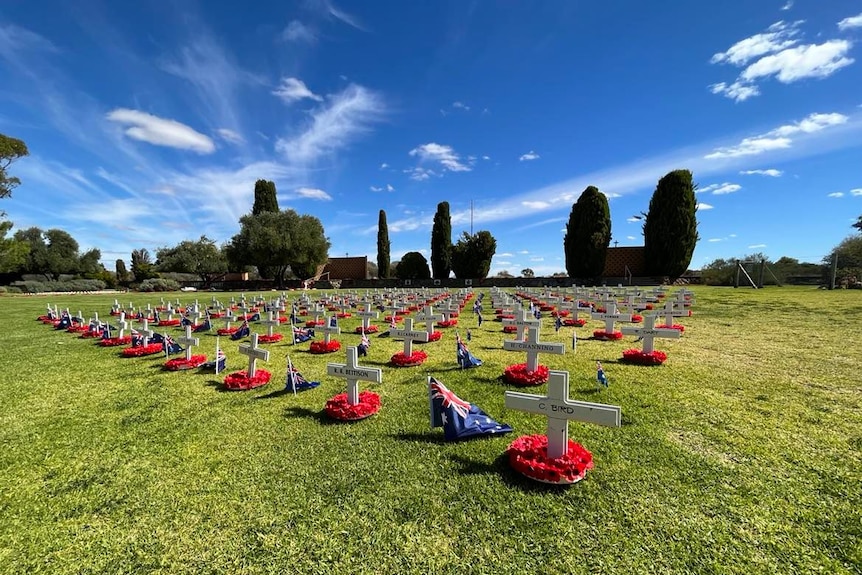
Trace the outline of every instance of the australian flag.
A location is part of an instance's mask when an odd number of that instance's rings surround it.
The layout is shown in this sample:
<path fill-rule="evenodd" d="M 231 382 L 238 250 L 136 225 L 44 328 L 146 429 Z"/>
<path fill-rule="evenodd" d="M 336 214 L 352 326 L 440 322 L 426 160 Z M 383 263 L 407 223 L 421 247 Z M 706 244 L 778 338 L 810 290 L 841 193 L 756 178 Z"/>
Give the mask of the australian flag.
<path fill-rule="evenodd" d="M 444 438 L 448 441 L 461 440 L 486 435 L 493 435 L 504 434 L 512 431 L 511 426 L 496 422 L 477 406 L 459 398 L 444 385 L 433 377 L 428 378 L 431 423 L 432 428 L 443 427 L 444 431 Z"/>
<path fill-rule="evenodd" d="M 457 361 L 461 369 L 465 369 L 475 367 L 482 365 L 482 361 L 477 358 L 470 353 L 466 345 L 461 339 L 460 335 L 456 335 L 456 345 Z"/>
<path fill-rule="evenodd" d="M 209 331 L 211 328 L 211 324 L 209 318 L 207 318 L 201 323 L 193 326 L 192 332 L 200 332 Z"/>
<path fill-rule="evenodd" d="M 367 356 L 367 351 L 371 344 L 369 339 L 363 329 L 361 336 L 360 344 L 357 349 L 358 353 L 358 356 Z"/>
<path fill-rule="evenodd" d="M 184 350 L 179 343 L 175 342 L 171 336 L 166 334 L 163 338 L 162 344 L 165 352 L 166 356 L 178 353 Z"/>
<path fill-rule="evenodd" d="M 296 392 L 314 388 L 319 386 L 321 382 L 315 381 L 307 381 L 298 370 L 292 366 L 292 362 L 288 358 L 288 366 L 285 389 L 291 391 L 295 394 Z"/>
<path fill-rule="evenodd" d="M 250 335 L 250 327 L 248 322 L 246 319 L 241 325 L 237 330 L 237 331 L 230 335 L 231 340 L 237 340 L 241 339 Z"/>

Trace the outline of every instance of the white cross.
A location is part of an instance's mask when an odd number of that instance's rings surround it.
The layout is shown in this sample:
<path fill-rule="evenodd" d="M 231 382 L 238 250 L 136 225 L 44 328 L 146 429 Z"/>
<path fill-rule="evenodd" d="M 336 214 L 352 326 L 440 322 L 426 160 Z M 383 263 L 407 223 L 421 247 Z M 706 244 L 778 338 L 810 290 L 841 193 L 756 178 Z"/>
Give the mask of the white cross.
<path fill-rule="evenodd" d="M 527 331 L 527 336 L 523 341 L 519 340 L 508 340 L 503 342 L 503 349 L 509 351 L 525 351 L 527 356 L 526 366 L 528 371 L 532 372 L 537 370 L 539 365 L 538 356 L 539 352 L 560 355 L 565 354 L 565 345 L 560 343 L 550 343 L 538 341 L 539 328 L 535 327 L 529 327 Z"/>
<path fill-rule="evenodd" d="M 423 331 L 413 331 L 413 318 L 407 318 L 404 322 L 404 328 L 394 328 L 390 330 L 390 336 L 394 339 L 404 339 L 404 347 L 403 351 L 404 355 L 408 357 L 412 355 L 412 342 L 415 341 L 425 342 L 429 341 L 429 336 L 427 332 Z"/>
<path fill-rule="evenodd" d="M 679 330 L 670 328 L 655 328 L 656 315 L 648 315 L 644 317 L 644 323 L 643 327 L 625 326 L 621 328 L 621 332 L 625 335 L 636 335 L 643 339 L 643 353 L 652 353 L 654 350 L 654 339 L 657 337 L 678 339 L 681 335 Z"/>
<path fill-rule="evenodd" d="M 341 333 L 340 328 L 337 324 L 337 320 L 335 326 L 331 326 L 329 317 L 324 319 L 325 322 L 323 327 L 317 328 L 324 333 L 324 343 L 329 344 L 331 340 L 331 334 L 336 334 L 336 335 Z"/>
<path fill-rule="evenodd" d="M 126 329 L 128 329 L 129 325 L 125 318 L 125 312 L 120 312 L 119 321 L 118 320 L 119 331 L 118 338 L 122 338 L 124 335 Z"/>
<path fill-rule="evenodd" d="M 312 311 L 315 323 L 317 323 L 319 320 L 321 316 L 325 315 L 325 310 L 322 305 L 318 304 L 316 304 L 314 309 Z"/>
<path fill-rule="evenodd" d="M 347 397 L 349 405 L 357 405 L 359 401 L 358 381 L 368 381 L 376 383 L 381 383 L 382 379 L 382 370 L 378 368 L 370 368 L 359 365 L 357 348 L 356 346 L 347 347 L 346 354 L 346 364 L 341 364 L 327 363 L 327 375 L 343 378 L 346 380 L 347 388 Z"/>
<path fill-rule="evenodd" d="M 605 321 L 605 332 L 612 333 L 615 331 L 614 326 L 615 322 L 620 321 L 631 321 L 633 315 L 629 314 L 619 313 L 617 310 L 616 301 L 610 300 L 603 303 L 606 310 L 604 313 L 591 312 L 591 318 Z"/>
<path fill-rule="evenodd" d="M 143 334 L 143 345 L 146 346 L 148 345 L 150 338 L 152 338 L 155 332 L 149 328 L 148 320 L 145 317 L 142 321 L 142 327 L 139 333 Z"/>
<path fill-rule="evenodd" d="M 379 315 L 378 311 L 374 311 L 370 308 L 372 307 L 370 303 L 365 303 L 362 310 L 357 313 L 358 316 L 362 318 L 362 326 L 363 330 L 367 330 L 369 327 L 371 318 L 377 319 Z"/>
<path fill-rule="evenodd" d="M 678 302 L 670 299 L 666 301 L 664 309 L 660 311 L 659 315 L 664 315 L 666 325 L 670 326 L 674 324 L 674 317 L 680 317 L 687 316 L 687 311 L 683 309 L 679 309 L 677 306 Z"/>
<path fill-rule="evenodd" d="M 517 330 L 516 338 L 520 341 L 524 340 L 524 336 L 525 328 L 534 327 L 539 327 L 540 323 L 537 319 L 530 317 L 528 310 L 521 308 L 516 314 L 515 319 L 504 319 L 503 324 L 507 326 L 516 326 Z"/>
<path fill-rule="evenodd" d="M 252 333 L 250 344 L 244 344 L 239 346 L 239 353 L 240 353 L 249 357 L 249 364 L 247 372 L 248 379 L 254 378 L 256 371 L 256 360 L 269 361 L 269 351 L 258 347 L 258 333 Z"/>
<path fill-rule="evenodd" d="M 509 391 L 505 392 L 505 408 L 545 415 L 548 419 L 546 435 L 548 439 L 547 456 L 553 460 L 566 456 L 568 447 L 568 421 L 576 421 L 614 427 L 621 426 L 621 408 L 617 406 L 569 400 L 569 373 L 565 371 L 550 371 L 547 396 Z"/>
<path fill-rule="evenodd" d="M 274 334 L 274 327 L 279 326 L 280 322 L 278 318 L 274 316 L 273 312 L 269 310 L 268 314 L 268 318 L 269 319 L 259 322 L 267 327 L 267 333 L 268 337 L 272 337 Z"/>
<path fill-rule="evenodd" d="M 199 338 L 193 337 L 192 334 L 192 327 L 189 325 L 185 325 L 185 335 L 177 338 L 176 341 L 185 346 L 185 357 L 186 361 L 191 360 L 192 354 L 192 347 L 200 345 Z"/>
<path fill-rule="evenodd" d="M 430 341 L 431 334 L 434 332 L 434 323 L 443 319 L 445 316 L 441 314 L 435 314 L 433 311 L 433 306 L 429 305 L 424 307 L 422 314 L 416 315 L 416 321 L 425 322 L 428 336 Z"/>
<path fill-rule="evenodd" d="M 224 318 L 225 324 L 225 329 L 230 329 L 232 321 L 236 320 L 232 310 L 229 306 L 225 312 Z"/>
<path fill-rule="evenodd" d="M 460 313 L 460 307 L 451 303 L 452 302 L 447 302 L 447 307 L 439 309 L 444 315 L 444 320 L 448 322 L 452 319 L 451 314 Z"/>

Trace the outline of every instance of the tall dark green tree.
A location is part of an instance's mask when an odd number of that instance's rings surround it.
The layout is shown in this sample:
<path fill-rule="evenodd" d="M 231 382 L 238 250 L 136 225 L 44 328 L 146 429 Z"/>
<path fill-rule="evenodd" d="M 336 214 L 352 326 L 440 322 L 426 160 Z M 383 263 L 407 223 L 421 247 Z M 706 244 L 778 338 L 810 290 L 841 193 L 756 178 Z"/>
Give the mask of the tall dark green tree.
<path fill-rule="evenodd" d="M 431 279 L 431 272 L 429 268 L 427 259 L 420 253 L 415 251 L 406 253 L 400 261 L 397 267 L 397 277 L 400 279 Z"/>
<path fill-rule="evenodd" d="M 451 229 L 451 220 L 449 203 L 444 201 L 439 203 L 434 218 L 431 237 L 431 265 L 433 278 L 438 279 L 444 279 L 448 278 L 451 270 L 451 254 L 452 250 Z"/>
<path fill-rule="evenodd" d="M 860 233 L 862 233 L 862 215 L 860 215 L 857 220 L 852 226 L 854 228 Z"/>
<path fill-rule="evenodd" d="M 691 171 L 684 169 L 678 169 L 670 172 L 660 179 L 651 199 L 643 228 L 644 236 L 644 253 L 646 270 L 650 275 L 677 278 L 687 270 L 699 237 L 697 230 L 697 201 Z"/>
<path fill-rule="evenodd" d="M 265 212 L 279 212 L 279 207 L 277 197 L 277 190 L 274 182 L 260 179 L 255 182 L 254 197 L 254 203 L 252 209 L 252 214 L 256 215 Z"/>
<path fill-rule="evenodd" d="M 390 242 L 388 232 L 387 220 L 385 211 L 381 209 L 379 213 L 377 241 L 377 259 L 378 277 L 382 279 L 390 277 L 391 270 L 390 267 Z"/>
<path fill-rule="evenodd" d="M 564 238 L 565 265 L 569 276 L 586 281 L 596 281 L 602 276 L 606 260 L 607 250 L 611 237 L 611 222 L 607 197 L 594 186 L 588 186 L 572 207 Z"/>
<path fill-rule="evenodd" d="M 482 279 L 487 277 L 492 259 L 496 251 L 496 239 L 487 231 L 483 230 L 473 235 L 464 232 L 462 236 L 452 248 L 451 257 L 451 266 L 456 278 L 463 279 Z"/>
<path fill-rule="evenodd" d="M 130 280 L 126 265 L 123 259 L 120 258 L 115 261 L 115 273 L 117 281 L 120 285 L 124 285 Z"/>
<path fill-rule="evenodd" d="M 131 257 L 131 271 L 134 276 L 134 281 L 139 282 L 158 277 L 158 274 L 152 261 L 149 251 L 145 248 L 132 250 Z"/>
<path fill-rule="evenodd" d="M 20 184 L 19 178 L 7 175 L 7 169 L 14 160 L 30 155 L 28 149 L 25 143 L 21 140 L 1 134 L 0 135 L 0 198 L 5 198 L 11 196 L 12 190 Z"/>

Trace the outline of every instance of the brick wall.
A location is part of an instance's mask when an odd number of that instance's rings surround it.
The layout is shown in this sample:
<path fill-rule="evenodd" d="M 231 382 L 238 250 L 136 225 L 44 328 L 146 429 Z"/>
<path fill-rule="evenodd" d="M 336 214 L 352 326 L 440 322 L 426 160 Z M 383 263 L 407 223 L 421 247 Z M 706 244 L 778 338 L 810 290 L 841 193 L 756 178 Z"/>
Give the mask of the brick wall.
<path fill-rule="evenodd" d="M 626 276 L 625 269 L 627 265 L 632 276 L 646 276 L 644 254 L 644 246 L 635 246 L 633 247 L 609 247 L 607 251 L 607 256 L 605 266 L 603 273 L 603 277 L 622 277 Z"/>
<path fill-rule="evenodd" d="M 359 257 L 342 257 L 330 258 L 324 268 L 323 272 L 329 272 L 329 279 L 333 280 L 354 279 L 365 279 L 367 271 L 367 256 Z"/>

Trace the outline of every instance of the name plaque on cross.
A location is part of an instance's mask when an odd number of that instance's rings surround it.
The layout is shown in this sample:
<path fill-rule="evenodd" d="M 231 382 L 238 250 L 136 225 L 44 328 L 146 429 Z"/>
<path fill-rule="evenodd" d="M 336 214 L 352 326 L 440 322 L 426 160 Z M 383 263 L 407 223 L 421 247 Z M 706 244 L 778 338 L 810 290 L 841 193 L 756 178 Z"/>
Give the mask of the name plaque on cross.
<path fill-rule="evenodd" d="M 357 405 L 359 401 L 358 381 L 367 381 L 377 383 L 381 383 L 382 379 L 382 369 L 365 367 L 358 364 L 358 354 L 357 347 L 352 346 L 347 348 L 346 353 L 346 364 L 341 364 L 327 363 L 327 375 L 342 378 L 346 380 L 347 388 L 347 399 L 349 405 Z"/>
<path fill-rule="evenodd" d="M 200 342 L 198 338 L 192 336 L 192 329 L 190 325 L 185 325 L 185 335 L 177 338 L 177 342 L 185 346 L 185 360 L 190 362 L 192 355 L 192 347 L 198 346 Z"/>
<path fill-rule="evenodd" d="M 428 332 L 424 331 L 413 331 L 413 318 L 407 318 L 404 322 L 404 328 L 394 328 L 390 329 L 390 336 L 394 339 L 404 339 L 404 355 L 408 357 L 412 355 L 412 341 L 428 342 L 429 338 Z"/>
<path fill-rule="evenodd" d="M 239 353 L 245 355 L 249 358 L 249 363 L 247 373 L 248 379 L 253 379 L 256 373 L 256 360 L 269 361 L 269 351 L 258 347 L 258 333 L 252 333 L 250 344 L 239 345 Z"/>
<path fill-rule="evenodd" d="M 644 317 L 644 325 L 641 327 L 631 327 L 625 326 L 621 328 L 621 332 L 625 335 L 634 335 L 642 338 L 643 344 L 642 352 L 651 354 L 654 350 L 654 338 L 664 338 L 679 339 L 681 335 L 680 330 L 669 328 L 655 328 L 656 315 L 648 315 Z"/>
<path fill-rule="evenodd" d="M 526 366 L 528 371 L 536 371 L 539 365 L 538 356 L 539 353 L 548 353 L 557 355 L 561 355 L 565 353 L 565 345 L 560 343 L 542 342 L 538 341 L 539 329 L 535 327 L 529 327 L 525 340 L 508 340 L 503 342 L 503 349 L 507 351 L 521 351 L 526 352 L 527 356 Z"/>

